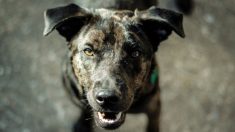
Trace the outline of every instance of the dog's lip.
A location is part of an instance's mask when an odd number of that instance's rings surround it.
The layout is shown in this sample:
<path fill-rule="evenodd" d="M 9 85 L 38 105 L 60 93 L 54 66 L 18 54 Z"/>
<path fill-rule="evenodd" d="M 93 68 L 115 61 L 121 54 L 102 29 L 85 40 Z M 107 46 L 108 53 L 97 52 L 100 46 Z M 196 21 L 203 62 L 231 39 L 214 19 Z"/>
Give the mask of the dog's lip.
<path fill-rule="evenodd" d="M 114 129 L 118 127 L 124 122 L 125 118 L 125 113 L 123 112 L 108 112 L 100 111 L 96 111 L 95 113 L 94 111 L 95 117 L 95 121 L 97 124 L 99 126 L 106 129 Z"/>

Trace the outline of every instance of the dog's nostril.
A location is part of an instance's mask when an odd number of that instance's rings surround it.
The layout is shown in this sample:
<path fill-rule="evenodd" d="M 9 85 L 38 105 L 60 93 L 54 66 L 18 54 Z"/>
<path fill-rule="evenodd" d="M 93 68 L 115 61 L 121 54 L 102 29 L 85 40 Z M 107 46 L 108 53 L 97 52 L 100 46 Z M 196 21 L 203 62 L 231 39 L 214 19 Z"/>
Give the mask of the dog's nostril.
<path fill-rule="evenodd" d="M 97 103 L 100 104 L 104 104 L 104 98 L 100 96 L 99 95 L 96 99 Z"/>
<path fill-rule="evenodd" d="M 103 90 L 105 91 L 99 91 L 96 95 L 96 102 L 101 105 L 105 105 L 118 103 L 119 99 L 120 99 L 118 95 L 115 94 L 115 92 L 109 91 Z"/>

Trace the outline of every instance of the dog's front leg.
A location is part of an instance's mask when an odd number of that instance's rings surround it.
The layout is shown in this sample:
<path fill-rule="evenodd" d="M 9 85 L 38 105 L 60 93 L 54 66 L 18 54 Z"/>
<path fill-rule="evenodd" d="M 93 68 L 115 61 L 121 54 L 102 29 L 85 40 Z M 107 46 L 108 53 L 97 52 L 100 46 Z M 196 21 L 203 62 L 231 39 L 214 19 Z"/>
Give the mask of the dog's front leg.
<path fill-rule="evenodd" d="M 151 100 L 148 105 L 147 115 L 148 119 L 147 132 L 158 132 L 160 131 L 159 128 L 160 123 L 159 125 L 160 116 L 161 106 L 160 95 L 159 93 L 155 95 Z"/>
<path fill-rule="evenodd" d="M 92 132 L 92 120 L 93 122 L 91 114 L 89 111 L 90 110 L 82 110 L 81 115 L 80 117 L 74 125 L 73 128 L 73 132 Z"/>

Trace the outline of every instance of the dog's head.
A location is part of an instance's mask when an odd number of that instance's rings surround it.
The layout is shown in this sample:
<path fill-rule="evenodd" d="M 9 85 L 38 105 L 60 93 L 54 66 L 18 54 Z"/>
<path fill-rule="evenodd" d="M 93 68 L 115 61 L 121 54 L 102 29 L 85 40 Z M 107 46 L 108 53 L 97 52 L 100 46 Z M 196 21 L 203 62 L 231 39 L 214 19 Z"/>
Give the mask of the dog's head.
<path fill-rule="evenodd" d="M 71 55 L 71 63 L 80 88 L 79 93 L 87 99 L 90 106 L 94 112 L 95 120 L 98 126 L 109 129 L 113 129 L 121 125 L 124 121 L 125 117 L 125 113 L 130 107 L 135 99 L 137 92 L 142 90 L 145 86 L 151 65 L 152 59 L 157 48 L 160 42 L 166 39 L 171 34 L 172 30 L 182 37 L 184 37 L 184 34 L 182 26 L 182 15 L 172 11 L 153 7 L 143 11 L 137 11 L 133 12 L 128 10 L 124 10 L 120 11 L 116 10 L 101 9 L 89 10 L 73 4 L 67 6 L 50 9 L 45 12 L 45 24 L 44 35 L 47 35 L 55 29 L 68 41 L 69 50 Z"/>

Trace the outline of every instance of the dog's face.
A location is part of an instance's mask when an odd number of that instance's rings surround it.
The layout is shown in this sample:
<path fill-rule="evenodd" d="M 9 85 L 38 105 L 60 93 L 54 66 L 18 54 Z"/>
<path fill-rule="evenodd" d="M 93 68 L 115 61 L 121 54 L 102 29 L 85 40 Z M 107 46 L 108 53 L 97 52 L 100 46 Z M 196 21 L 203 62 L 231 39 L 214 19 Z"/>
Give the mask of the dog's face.
<path fill-rule="evenodd" d="M 103 16 L 96 16 L 95 20 L 87 25 L 83 27 L 77 37 L 73 38 L 71 42 L 72 47 L 71 47 L 73 55 L 72 58 L 72 64 L 75 72 L 74 72 L 79 81 L 79 85 L 83 87 L 88 101 L 93 110 L 98 123 L 103 127 L 108 128 L 118 126 L 124 121 L 125 113 L 131 105 L 133 101 L 135 91 L 141 88 L 146 76 L 151 63 L 151 59 L 153 54 L 151 43 L 143 43 L 147 41 L 145 38 L 141 38 L 126 24 L 117 18 L 103 18 Z M 104 11 L 108 13 L 108 10 Z"/>
<path fill-rule="evenodd" d="M 61 35 L 65 37 L 68 42 L 71 56 L 71 62 L 74 73 L 78 81 L 79 87 L 78 91 L 87 100 L 94 113 L 95 120 L 98 126 L 109 129 L 113 129 L 119 126 L 124 122 L 125 114 L 131 106 L 137 95 L 137 91 L 141 91 L 145 86 L 146 79 L 149 74 L 151 64 L 154 53 L 157 49 L 158 44 L 167 38 L 173 30 L 181 36 L 184 36 L 182 25 L 182 16 L 177 13 L 161 9 L 151 8 L 148 10 L 134 13 L 131 11 L 117 11 L 104 9 L 88 10 L 73 4 L 66 6 L 48 10 L 45 14 L 46 26 L 44 32 L 45 36 L 54 29 L 57 29 Z"/>

